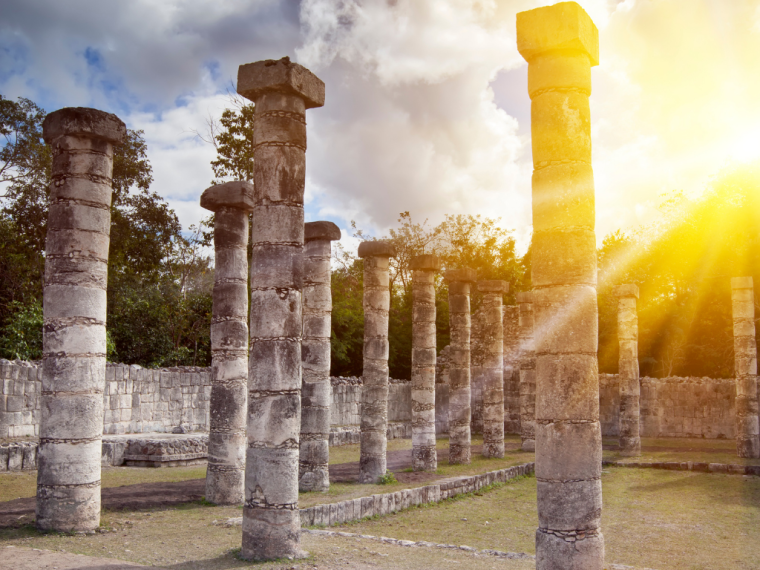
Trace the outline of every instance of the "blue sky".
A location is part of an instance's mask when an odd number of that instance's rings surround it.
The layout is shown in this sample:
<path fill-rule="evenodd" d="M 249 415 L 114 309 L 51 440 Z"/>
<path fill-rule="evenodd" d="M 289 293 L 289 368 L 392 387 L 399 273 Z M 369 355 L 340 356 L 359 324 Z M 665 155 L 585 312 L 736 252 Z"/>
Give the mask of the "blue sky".
<path fill-rule="evenodd" d="M 521 249 L 526 248 L 531 229 L 530 186 L 530 104 L 527 94 L 527 68 L 515 47 L 515 13 L 547 3 L 530 0 L 339 0 L 241 0 L 230 3 L 206 0 L 57 1 L 4 0 L 0 7 L 0 93 L 6 97 L 28 96 L 49 111 L 65 106 L 89 106 L 116 113 L 133 129 L 144 129 L 155 179 L 153 188 L 170 202 L 185 227 L 201 218 L 199 196 L 212 179 L 213 148 L 195 136 L 228 105 L 239 64 L 286 56 L 308 67 L 326 82 L 326 106 L 308 111 L 307 220 L 332 219 L 346 232 L 350 219 L 377 236 L 395 224 L 399 212 L 409 210 L 416 221 L 440 222 L 445 214 L 468 213 L 501 218 L 503 226 L 513 229 Z M 597 197 L 597 238 L 617 229 L 632 228 L 655 219 L 661 194 L 670 190 L 698 191 L 731 160 L 760 157 L 760 73 L 760 9 L 758 0 L 581 0 L 600 30 L 601 65 L 593 71 L 592 130 Z"/>

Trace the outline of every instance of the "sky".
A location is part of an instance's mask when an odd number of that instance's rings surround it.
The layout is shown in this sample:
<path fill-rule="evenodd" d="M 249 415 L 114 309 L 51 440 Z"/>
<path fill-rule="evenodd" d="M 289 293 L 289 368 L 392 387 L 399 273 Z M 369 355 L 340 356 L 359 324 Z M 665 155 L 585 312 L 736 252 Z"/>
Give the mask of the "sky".
<path fill-rule="evenodd" d="M 351 220 L 371 235 L 381 236 L 396 224 L 400 212 L 409 211 L 414 221 L 441 222 L 445 214 L 474 214 L 501 219 L 501 226 L 513 230 L 520 251 L 526 250 L 531 234 L 531 189 L 530 102 L 527 92 L 527 65 L 515 48 L 515 13 L 550 3 L 532 0 L 208 0 L 87 0 L 4 0 L 0 5 L 0 94 L 7 98 L 29 97 L 49 112 L 67 106 L 90 106 L 117 114 L 131 129 L 143 129 L 154 174 L 153 188 L 171 204 L 185 228 L 205 216 L 198 199 L 211 182 L 214 148 L 197 136 L 230 102 L 239 64 L 287 56 L 311 70 L 326 83 L 326 106 L 307 111 L 308 135 L 306 197 L 306 221 L 333 220 L 348 236 Z M 600 31 L 600 65 L 592 70 L 591 113 L 598 241 L 617 229 L 628 230 L 655 220 L 663 194 L 675 190 L 698 193 L 726 165 L 760 158 L 760 0 L 580 0 Z M 354 250 L 357 242 L 347 237 L 343 245 Z"/>

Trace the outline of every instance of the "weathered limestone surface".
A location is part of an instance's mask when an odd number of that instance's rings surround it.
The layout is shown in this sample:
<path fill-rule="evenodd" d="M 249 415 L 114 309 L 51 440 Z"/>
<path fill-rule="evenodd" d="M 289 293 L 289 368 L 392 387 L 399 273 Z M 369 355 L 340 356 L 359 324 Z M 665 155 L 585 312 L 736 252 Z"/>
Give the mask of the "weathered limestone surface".
<path fill-rule="evenodd" d="M 36 523 L 39 529 L 65 532 L 95 530 L 100 523 L 101 453 L 106 350 L 106 294 L 113 164 L 113 146 L 121 143 L 126 135 L 126 126 L 115 115 L 88 108 L 64 108 L 47 115 L 43 123 L 43 135 L 53 154 L 43 296 L 43 366 L 38 461 Z"/>
<path fill-rule="evenodd" d="M 597 351 L 598 325 L 596 283 L 597 264 L 589 100 L 591 89 L 590 67 L 598 64 L 598 31 L 586 12 L 574 1 L 517 13 L 517 49 L 528 62 L 528 88 L 532 103 L 531 112 L 533 163 L 533 253 L 532 276 L 536 342 L 536 466 L 539 527 L 536 534 L 536 570 L 560 569 L 602 570 L 604 564 L 604 543 L 601 531 L 602 492 Z"/>
<path fill-rule="evenodd" d="M 449 464 L 469 464 L 471 460 L 471 400 L 470 377 L 470 339 L 471 327 L 470 300 L 471 284 L 477 281 L 476 271 L 470 268 L 448 269 L 443 276 L 449 288 L 450 336 L 450 360 L 448 369 L 449 379 Z"/>
<path fill-rule="evenodd" d="M 224 505 L 244 503 L 244 486 L 246 443 L 248 332 L 247 318 L 248 270 L 247 250 L 249 229 L 249 213 L 253 211 L 254 199 L 253 185 L 247 182 L 237 181 L 210 187 L 201 196 L 201 206 L 215 213 L 214 224 L 215 263 L 211 332 L 212 368 L 212 385 L 210 405 L 208 457 L 205 498 L 210 502 Z"/>
<path fill-rule="evenodd" d="M 330 344 L 332 303 L 330 262 L 331 256 L 331 241 L 340 240 L 341 232 L 334 223 L 326 221 L 305 223 L 303 328 L 302 351 L 302 362 L 303 372 L 301 406 L 301 424 L 299 458 L 299 490 L 304 491 L 327 491 L 329 487 L 329 472 L 328 467 L 329 453 L 331 389 L 330 376 L 331 354 Z"/>
<path fill-rule="evenodd" d="M 435 414 L 436 428 L 436 434 L 441 435 L 449 433 L 449 372 L 451 348 L 448 344 L 437 354 L 436 365 L 435 390 L 436 408 Z"/>
<path fill-rule="evenodd" d="M 390 299 L 389 278 L 389 259 L 395 255 L 395 249 L 391 243 L 384 241 L 365 241 L 360 244 L 357 255 L 364 260 L 364 288 L 363 297 L 364 319 L 363 383 L 362 396 L 360 459 L 360 483 L 377 483 L 386 472 L 387 466 L 386 459 L 387 441 L 386 434 L 388 419 L 388 362 L 389 352 L 388 335 Z"/>
<path fill-rule="evenodd" d="M 520 420 L 519 341 L 519 306 L 503 306 L 503 332 L 504 340 L 503 344 L 504 362 L 504 428 L 505 434 L 520 434 Z"/>
<path fill-rule="evenodd" d="M 412 360 L 412 466 L 415 471 L 435 471 L 437 467 L 436 436 L 436 396 L 435 391 L 436 349 L 436 314 L 434 280 L 436 271 L 440 270 L 441 264 L 437 256 L 429 254 L 417 256 L 411 260 L 413 287 Z"/>
<path fill-rule="evenodd" d="M 535 451 L 536 424 L 535 420 L 536 402 L 536 360 L 534 338 L 533 292 L 521 292 L 516 294 L 519 310 L 519 330 L 520 348 L 519 369 L 520 421 L 521 449 L 525 451 Z"/>
<path fill-rule="evenodd" d="M 504 410 L 503 323 L 502 298 L 504 294 L 508 292 L 509 285 L 506 281 L 496 280 L 478 281 L 478 290 L 484 294 L 481 310 L 484 317 L 484 346 L 485 356 L 483 366 L 483 375 L 484 379 L 483 390 L 483 456 L 504 458 Z"/>
<path fill-rule="evenodd" d="M 471 411 L 471 434 L 483 434 L 483 399 L 484 385 L 486 381 L 484 365 L 486 357 L 486 336 L 485 315 L 482 306 L 471 315 L 470 348 L 470 385 L 471 401 L 470 405 Z"/>
<path fill-rule="evenodd" d="M 237 92 L 255 103 L 254 156 L 254 205 L 252 232 L 250 340 L 246 475 L 241 556 L 258 560 L 300 556 L 300 520 L 298 512 L 299 436 L 301 426 L 301 398 L 302 368 L 301 359 L 304 220 L 303 201 L 304 197 L 306 134 L 305 110 L 324 105 L 324 83 L 304 67 L 285 59 L 267 60 L 239 66 Z"/>
<path fill-rule="evenodd" d="M 640 426 L 640 399 L 641 393 L 639 377 L 638 348 L 638 324 L 637 301 L 639 294 L 638 287 L 633 284 L 625 284 L 617 287 L 614 292 L 618 299 L 619 378 L 620 390 L 620 403 L 619 442 L 621 456 L 637 456 L 641 454 Z"/>
<path fill-rule="evenodd" d="M 760 458 L 760 427 L 758 421 L 757 352 L 754 319 L 754 290 L 752 277 L 738 277 L 731 280 L 733 316 L 735 368 L 736 394 L 736 431 L 737 453 L 739 457 Z"/>

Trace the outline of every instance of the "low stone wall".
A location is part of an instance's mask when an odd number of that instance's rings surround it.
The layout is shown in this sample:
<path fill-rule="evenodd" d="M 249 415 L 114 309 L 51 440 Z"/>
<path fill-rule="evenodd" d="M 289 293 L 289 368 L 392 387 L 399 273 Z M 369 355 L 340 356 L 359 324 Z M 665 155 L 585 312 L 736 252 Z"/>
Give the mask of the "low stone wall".
<path fill-rule="evenodd" d="M 354 426 L 359 426 L 361 418 L 361 401 L 362 379 L 355 377 L 331 377 L 332 393 L 331 418 L 331 426 L 334 430 L 339 427 Z M 388 423 L 411 423 L 411 382 L 407 380 L 390 379 L 388 405 Z"/>
<path fill-rule="evenodd" d="M 720 379 L 689 377 L 677 377 L 657 378 L 641 377 L 641 437 L 679 437 L 721 439 L 733 439 L 735 435 L 735 383 L 733 379 Z M 619 383 L 617 374 L 600 374 L 600 415 L 603 436 L 618 436 L 619 408 Z"/>
<path fill-rule="evenodd" d="M 39 435 L 40 411 L 40 392 L 41 370 L 35 363 L 20 361 L 11 362 L 0 358 L 0 383 L 2 390 L 0 397 L 0 438 L 13 438 Z"/>
<path fill-rule="evenodd" d="M 527 463 L 522 465 L 485 473 L 480 475 L 457 477 L 443 480 L 436 484 L 416 488 L 352 499 L 335 503 L 320 505 L 300 510 L 301 522 L 302 527 L 319 526 L 332 526 L 375 516 L 382 516 L 418 505 L 439 502 L 460 494 L 474 492 L 494 483 L 503 483 L 516 477 L 533 474 L 534 470 L 534 463 Z"/>

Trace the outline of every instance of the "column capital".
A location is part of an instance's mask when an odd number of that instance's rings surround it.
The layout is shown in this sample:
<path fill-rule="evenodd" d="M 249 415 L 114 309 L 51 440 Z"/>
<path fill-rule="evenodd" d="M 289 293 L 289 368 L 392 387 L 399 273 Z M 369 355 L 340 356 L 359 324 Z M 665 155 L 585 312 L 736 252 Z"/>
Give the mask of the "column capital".
<path fill-rule="evenodd" d="M 517 13 L 517 46 L 519 52 L 528 63 L 536 58 L 550 52 L 580 52 L 588 56 L 591 66 L 599 65 L 599 50 L 598 29 L 583 8 L 575 2 L 562 2 L 560 3 L 523 12 Z"/>
<path fill-rule="evenodd" d="M 616 297 L 621 298 L 629 298 L 633 297 L 637 299 L 639 298 L 639 290 L 637 285 L 633 284 L 622 284 L 614 287 L 613 293 Z"/>
<path fill-rule="evenodd" d="M 396 257 L 396 252 L 395 248 L 391 242 L 384 240 L 375 240 L 373 241 L 363 241 L 358 248 L 358 255 L 361 258 L 376 257 Z"/>
<path fill-rule="evenodd" d="M 446 270 L 444 274 L 444 279 L 446 283 L 453 283 L 457 282 L 466 283 L 475 283 L 477 280 L 477 271 L 471 268 L 463 267 L 465 268 L 451 269 Z"/>
<path fill-rule="evenodd" d="M 252 212 L 255 204 L 253 186 L 250 182 L 242 181 L 234 181 L 226 183 L 212 186 L 206 189 L 202 194 L 200 200 L 200 205 L 205 209 L 215 212 L 224 207 L 239 209 L 248 212 Z"/>
<path fill-rule="evenodd" d="M 519 304 L 533 304 L 533 295 L 532 291 L 527 291 L 525 292 L 520 292 L 516 293 L 516 302 Z"/>
<path fill-rule="evenodd" d="M 509 282 L 502 280 L 482 280 L 477 282 L 477 287 L 478 291 L 485 293 L 498 293 L 503 294 L 509 292 Z"/>
<path fill-rule="evenodd" d="M 341 231 L 335 223 L 328 221 L 316 221 L 314 222 L 308 222 L 304 224 L 304 242 L 323 240 L 333 241 L 340 240 L 341 236 Z"/>
<path fill-rule="evenodd" d="M 57 110 L 47 115 L 43 121 L 43 137 L 46 144 L 51 144 L 61 136 L 84 136 L 103 139 L 113 144 L 122 144 L 126 136 L 126 125 L 116 115 L 95 109 L 78 107 L 70 107 Z"/>
<path fill-rule="evenodd" d="M 434 254 L 421 254 L 412 258 L 410 262 L 410 270 L 433 271 L 439 271 L 441 268 L 440 258 Z"/>
<path fill-rule="evenodd" d="M 279 93 L 296 96 L 303 99 L 306 109 L 324 106 L 325 96 L 325 83 L 306 68 L 290 61 L 289 57 L 285 57 L 279 60 L 264 60 L 239 66 L 237 82 L 237 92 L 244 97 L 255 102 L 258 97 L 267 93 Z"/>
<path fill-rule="evenodd" d="M 731 288 L 735 290 L 738 289 L 753 289 L 753 277 L 749 276 L 744 277 L 735 277 L 731 278 Z"/>

